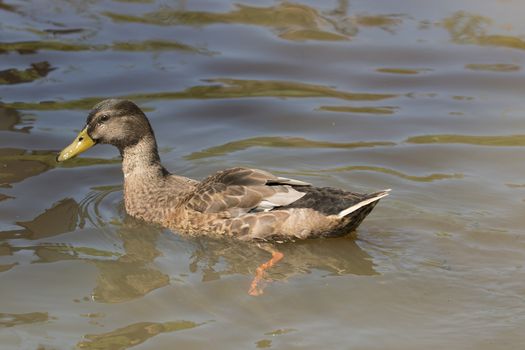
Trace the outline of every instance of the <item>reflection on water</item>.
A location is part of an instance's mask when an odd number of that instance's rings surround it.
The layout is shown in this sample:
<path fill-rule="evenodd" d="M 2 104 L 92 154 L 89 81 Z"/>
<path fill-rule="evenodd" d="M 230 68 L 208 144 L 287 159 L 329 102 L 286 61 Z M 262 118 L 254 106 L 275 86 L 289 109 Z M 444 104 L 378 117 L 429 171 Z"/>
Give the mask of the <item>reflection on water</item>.
<path fill-rule="evenodd" d="M 4 264 L 0 265 L 0 272 L 3 272 L 8 271 L 17 265 L 17 263 L 13 263 L 9 264 Z"/>
<path fill-rule="evenodd" d="M 108 303 L 122 302 L 141 297 L 154 290 L 168 285 L 169 277 L 160 271 L 152 263 L 160 254 L 155 244 L 161 231 L 150 227 L 131 218 L 127 218 L 117 232 L 122 242 L 124 253 L 115 260 L 91 260 L 98 269 L 97 284 L 92 293 L 92 298 L 96 301 Z"/>
<path fill-rule="evenodd" d="M 3 10 L 13 12 L 15 9 L 15 7 L 11 5 L 7 4 L 5 4 L 3 0 L 1 1 L 0 2 L 0 10 Z"/>
<path fill-rule="evenodd" d="M 143 296 L 153 290 L 167 285 L 169 281 L 168 277 L 149 264 L 160 254 L 156 247 L 156 240 L 161 231 L 128 217 L 118 226 L 117 233 L 122 242 L 124 253 L 103 250 L 87 247 L 49 243 L 33 246 L 24 246 L 10 247 L 7 243 L 2 247 L 10 252 L 25 251 L 33 251 L 37 259 L 33 263 L 50 263 L 67 260 L 80 260 L 92 263 L 98 268 L 99 272 L 96 285 L 92 293 L 92 298 L 97 301 L 111 303 L 127 301 Z M 11 238 L 33 240 L 39 240 L 74 231 L 80 223 L 88 222 L 95 223 L 100 221 L 99 217 L 91 218 L 84 215 L 97 215 L 99 211 L 97 207 L 101 204 L 100 199 L 114 191 L 111 189 L 100 196 L 93 196 L 80 206 L 72 199 L 63 199 L 32 220 L 16 223 L 24 229 L 0 232 L 0 236 L 3 240 Z M 96 208 L 89 209 L 92 205 Z"/>
<path fill-rule="evenodd" d="M 20 114 L 17 110 L 9 108 L 5 108 L 0 104 L 0 131 L 16 131 L 23 132 L 27 133 L 33 127 L 29 126 L 24 126 L 21 128 L 15 128 L 15 126 L 22 123 L 22 118 Z"/>
<path fill-rule="evenodd" d="M 54 36 L 61 35 L 75 34 L 84 32 L 84 29 L 80 28 L 69 28 L 67 29 L 45 29 L 44 32 L 47 33 L 54 35 Z"/>
<path fill-rule="evenodd" d="M 233 152 L 245 150 L 252 147 L 264 147 L 287 148 L 334 148 L 349 149 L 366 147 L 387 146 L 392 146 L 396 144 L 389 142 L 362 142 L 342 143 L 308 140 L 303 138 L 293 137 L 256 137 L 248 139 L 230 142 L 226 144 L 213 147 L 197 152 L 195 152 L 187 156 L 186 159 L 192 160 L 226 155 Z"/>
<path fill-rule="evenodd" d="M 168 285 L 169 277 L 157 269 L 152 262 L 161 254 L 156 246 L 160 231 L 139 223 L 128 217 L 129 222 L 118 230 L 119 236 L 122 241 L 124 252 L 117 260 L 91 260 L 99 270 L 96 286 L 92 294 L 95 301 L 110 303 L 121 302 L 141 297 L 154 290 Z M 331 275 L 372 275 L 377 274 L 374 270 L 371 257 L 358 246 L 353 239 L 341 239 L 300 242 L 275 246 L 286 257 L 276 267 L 269 272 L 272 279 L 279 280 L 302 274 L 308 273 L 313 269 L 327 272 Z M 216 240 L 209 238 L 194 238 L 182 242 L 187 250 L 191 251 L 188 263 L 188 269 L 191 273 L 200 275 L 203 282 L 217 280 L 223 277 L 240 274 L 251 277 L 259 265 L 268 259 L 268 253 L 255 245 L 243 242 L 234 242 L 227 240 Z"/>
<path fill-rule="evenodd" d="M 419 144 L 429 144 L 433 143 L 446 144 L 451 143 L 476 145 L 485 146 L 497 146 L 504 147 L 525 146 L 525 135 L 485 136 L 457 135 L 425 135 L 423 136 L 416 136 L 408 138 L 405 142 Z"/>
<path fill-rule="evenodd" d="M 491 34 L 487 34 L 488 27 L 490 26 L 492 21 L 487 17 L 472 14 L 462 11 L 458 11 L 451 16 L 443 20 L 442 25 L 449 31 L 452 42 L 459 44 L 473 44 L 483 46 L 487 46 L 504 47 L 522 50 L 525 50 L 525 41 L 517 36 Z"/>
<path fill-rule="evenodd" d="M 54 168 L 60 166 L 56 161 L 56 151 L 28 151 L 23 149 L 5 148 L 0 148 L 0 167 L 4 168 L 0 176 L 0 187 L 9 187 L 11 184 L 19 182 L 29 177 L 35 176 Z M 75 158 L 68 164 L 60 165 L 65 167 L 89 166 L 99 164 L 111 164 L 119 161 L 115 160 L 88 158 Z"/>
<path fill-rule="evenodd" d="M 0 84 L 13 84 L 28 83 L 39 79 L 47 76 L 53 69 L 49 63 L 49 62 L 44 61 L 42 62 L 32 63 L 30 68 L 23 70 L 13 69 L 9 69 L 0 71 Z"/>
<path fill-rule="evenodd" d="M 137 323 L 102 334 L 89 334 L 85 336 L 86 340 L 78 343 L 77 346 L 79 349 L 100 350 L 123 350 L 141 344 L 147 340 L 159 334 L 191 329 L 201 325 L 190 321 L 173 321 L 171 322 L 158 323 L 154 322 L 143 322 Z"/>
<path fill-rule="evenodd" d="M 342 91 L 325 86 L 301 83 L 282 81 L 243 80 L 233 79 L 209 79 L 205 81 L 213 85 L 204 85 L 194 86 L 183 91 L 149 93 L 122 95 L 117 97 L 139 101 L 190 99 L 215 99 L 261 97 L 298 98 L 305 98 L 322 97 L 346 100 L 375 101 L 397 97 L 395 94 L 381 94 L 357 93 Z M 90 97 L 66 102 L 48 101 L 44 103 L 19 102 L 9 103 L 5 105 L 21 110 L 39 110 L 44 111 L 53 110 L 74 109 L 89 110 L 103 97 Z"/>
<path fill-rule="evenodd" d="M 19 159 L 27 155 L 25 149 L 13 149 L 5 148 L 0 150 L 0 164 L 4 169 L 0 176 L 0 186 L 5 187 L 13 183 L 19 182 L 29 177 L 37 175 L 46 171 L 52 168 L 45 162 Z"/>
<path fill-rule="evenodd" d="M 315 9 L 305 5 L 290 3 L 283 3 L 270 7 L 259 7 L 237 4 L 236 9 L 226 13 L 208 12 L 186 11 L 163 9 L 161 11 L 148 13 L 141 17 L 110 12 L 105 12 L 105 15 L 116 21 L 163 25 L 196 25 L 200 26 L 218 23 L 231 23 L 255 25 L 274 29 L 279 37 L 290 40 L 347 40 L 346 36 L 329 30 L 335 28 L 329 19 L 324 17 Z"/>
<path fill-rule="evenodd" d="M 87 51 L 103 51 L 107 50 L 118 51 L 126 51 L 130 52 L 137 51 L 165 51 L 178 50 L 204 54 L 211 54 L 207 50 L 195 47 L 174 41 L 154 40 L 139 42 L 116 42 L 106 45 L 87 45 L 55 41 L 5 42 L 0 42 L 0 54 L 4 53 L 15 52 L 22 54 L 34 54 L 41 50 L 52 51 L 76 52 Z M 28 76 L 29 72 L 27 70 L 23 72 L 17 72 L 21 76 Z M 4 75 L 8 74 L 6 71 Z"/>
<path fill-rule="evenodd" d="M 396 68 L 379 68 L 375 71 L 382 73 L 396 74 L 413 75 L 428 71 L 427 69 L 416 69 Z"/>
<path fill-rule="evenodd" d="M 20 222 L 16 224 L 24 228 L 20 230 L 8 231 L 2 232 L 2 238 L 22 238 L 32 240 L 36 240 L 72 231 L 76 229 L 79 218 L 79 210 L 78 205 L 73 199 L 67 198 L 56 203 L 50 208 L 30 221 Z"/>
<path fill-rule="evenodd" d="M 323 170 L 321 171 L 328 172 L 338 172 L 355 171 L 376 172 L 396 176 L 403 179 L 412 181 L 421 182 L 430 182 L 438 180 L 451 179 L 460 179 L 464 176 L 461 174 L 451 174 L 435 173 L 423 176 L 412 175 L 406 174 L 396 170 L 382 167 L 370 166 L 345 166 L 347 167 L 342 167 Z"/>
<path fill-rule="evenodd" d="M 337 112 L 360 114 L 384 115 L 389 115 L 393 114 L 398 107 L 387 106 L 375 107 L 364 107 L 342 106 L 321 106 L 318 110 Z"/>
<path fill-rule="evenodd" d="M 50 318 L 47 313 L 37 312 L 30 312 L 32 313 L 16 314 L 4 313 L 0 313 L 0 328 L 17 326 L 20 325 L 29 324 L 48 321 Z"/>
<path fill-rule="evenodd" d="M 481 71 L 503 72 L 515 72 L 520 70 L 522 68 L 518 65 L 512 64 L 466 64 L 465 68 L 476 71 L 476 70 Z"/>
<path fill-rule="evenodd" d="M 392 349 L 452 348 L 465 349 L 519 348 L 523 341 L 524 248 L 523 221 L 525 163 L 520 161 L 525 139 L 523 112 L 524 45 L 523 3 L 518 1 L 444 1 L 437 3 L 403 1 L 203 1 L 117 0 L 68 1 L 0 0 L 0 285 L 0 342 L 2 349 L 45 349 L 210 348 L 209 338 L 217 348 L 351 348 L 368 349 L 385 348 L 384 338 Z M 101 99 L 110 97 L 132 98 L 146 109 L 163 150 L 161 155 L 167 168 L 198 180 L 223 167 L 244 166 L 266 169 L 320 185 L 367 191 L 392 187 L 392 195 L 378 206 L 353 237 L 272 245 L 285 256 L 267 275 L 274 281 L 258 299 L 246 295 L 256 268 L 271 257 L 266 246 L 206 238 L 190 238 L 126 217 L 122 204 L 122 175 L 116 150 L 102 145 L 58 167 L 54 156 L 81 126 L 89 109 Z"/>
<path fill-rule="evenodd" d="M 306 241 L 273 245 L 273 247 L 284 254 L 284 259 L 268 271 L 273 280 L 286 279 L 295 275 L 309 273 L 314 269 L 327 272 L 331 275 L 376 275 L 371 257 L 358 246 L 353 239 L 346 238 L 326 239 L 314 241 Z M 258 266 L 269 258 L 269 253 L 255 245 L 243 242 L 228 242 L 224 240 L 216 240 L 206 238 L 202 238 L 191 241 L 193 249 L 189 267 L 192 273 L 202 272 L 202 281 L 210 281 L 219 279 L 223 276 L 234 274 L 242 274 L 249 275 L 253 274 Z"/>
<path fill-rule="evenodd" d="M 291 328 L 287 329 L 280 329 L 273 331 L 264 333 L 265 336 L 268 336 L 273 338 L 276 337 L 284 335 L 289 333 L 299 331 L 296 329 Z M 271 348 L 272 346 L 272 340 L 270 339 L 262 339 L 256 342 L 255 341 L 256 348 L 261 349 L 267 348 Z"/>
<path fill-rule="evenodd" d="M 163 26 L 174 25 L 205 26 L 219 23 L 228 24 L 243 24 L 270 28 L 282 39 L 297 41 L 308 40 L 331 41 L 349 40 L 353 36 L 357 34 L 359 26 L 368 27 L 377 27 L 393 32 L 395 27 L 401 23 L 401 19 L 394 15 L 375 15 L 347 16 L 348 2 L 341 0 L 335 10 L 326 13 L 322 13 L 314 8 L 303 4 L 284 2 L 275 6 L 263 7 L 236 4 L 234 10 L 225 13 L 196 11 L 172 10 L 168 8 L 138 16 L 109 12 L 103 14 L 118 22 L 127 22 L 159 25 Z"/>

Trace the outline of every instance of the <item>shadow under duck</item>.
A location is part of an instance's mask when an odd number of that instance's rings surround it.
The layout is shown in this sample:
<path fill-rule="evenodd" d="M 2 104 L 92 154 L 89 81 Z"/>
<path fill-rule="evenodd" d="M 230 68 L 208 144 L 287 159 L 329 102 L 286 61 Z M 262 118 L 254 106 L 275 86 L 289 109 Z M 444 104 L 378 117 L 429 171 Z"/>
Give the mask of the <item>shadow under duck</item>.
<path fill-rule="evenodd" d="M 88 116 L 87 124 L 70 146 L 66 147 L 57 157 L 58 162 L 64 161 L 85 151 L 97 143 L 114 145 L 118 148 L 123 160 L 122 165 L 124 177 L 124 200 L 127 213 L 148 222 L 159 224 L 184 234 L 230 237 L 243 240 L 286 240 L 341 236 L 352 232 L 371 211 L 380 199 L 388 195 L 388 190 L 367 194 L 361 194 L 328 187 L 319 188 L 302 181 L 276 176 L 263 170 L 244 168 L 227 169 L 214 174 L 200 182 L 192 179 L 170 173 L 161 164 L 154 133 L 147 118 L 141 109 L 130 100 L 109 99 L 96 104 Z"/>

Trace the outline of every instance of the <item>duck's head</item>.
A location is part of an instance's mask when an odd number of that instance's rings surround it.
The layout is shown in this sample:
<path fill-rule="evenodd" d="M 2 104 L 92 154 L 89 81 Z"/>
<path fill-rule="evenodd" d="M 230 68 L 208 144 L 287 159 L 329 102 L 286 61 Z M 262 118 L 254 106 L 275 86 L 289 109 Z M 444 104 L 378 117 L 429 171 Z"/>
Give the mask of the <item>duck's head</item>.
<path fill-rule="evenodd" d="M 85 151 L 98 143 L 115 145 L 122 152 L 125 148 L 136 144 L 143 138 L 153 134 L 153 132 L 147 118 L 139 107 L 129 100 L 109 99 L 101 102 L 94 106 L 88 116 L 86 124 L 84 128 L 70 145 L 62 150 L 57 157 L 58 162 L 64 161 L 73 157 Z"/>

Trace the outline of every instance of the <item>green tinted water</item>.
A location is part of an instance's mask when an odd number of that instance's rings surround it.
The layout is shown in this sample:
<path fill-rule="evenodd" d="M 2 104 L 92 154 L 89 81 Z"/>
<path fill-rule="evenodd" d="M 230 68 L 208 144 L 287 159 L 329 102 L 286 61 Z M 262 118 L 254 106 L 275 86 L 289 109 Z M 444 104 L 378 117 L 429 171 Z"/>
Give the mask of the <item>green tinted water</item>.
<path fill-rule="evenodd" d="M 26 1 L 0 0 L 0 342 L 2 349 L 203 349 L 216 348 L 335 349 L 520 349 L 525 339 L 525 240 L 523 215 L 525 206 L 525 115 L 525 39 L 524 4 L 519 1 L 447 0 L 438 2 L 390 1 L 174 1 Z M 228 166 L 258 167 L 320 185 L 363 191 L 392 188 L 392 195 L 379 204 L 353 237 L 279 245 L 285 257 L 272 271 L 264 295 L 254 298 L 246 294 L 256 267 L 270 256 L 254 244 L 189 238 L 127 218 L 122 207 L 122 175 L 116 149 L 99 145 L 81 157 L 58 166 L 54 161 L 56 152 L 69 143 L 84 124 L 88 109 L 102 98 L 129 97 L 141 105 L 152 121 L 166 168 L 196 179 Z"/>

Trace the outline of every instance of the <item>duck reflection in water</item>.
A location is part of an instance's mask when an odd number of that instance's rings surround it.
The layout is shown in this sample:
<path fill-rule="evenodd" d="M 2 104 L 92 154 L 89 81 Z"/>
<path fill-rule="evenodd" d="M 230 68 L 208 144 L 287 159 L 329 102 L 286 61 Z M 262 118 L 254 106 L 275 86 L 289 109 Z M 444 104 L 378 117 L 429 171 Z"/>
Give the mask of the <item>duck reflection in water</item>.
<path fill-rule="evenodd" d="M 311 240 L 283 243 L 267 243 L 255 245 L 251 243 L 239 241 L 229 241 L 204 237 L 193 238 L 187 241 L 194 247 L 189 266 L 192 273 L 196 273 L 200 270 L 202 274 L 202 281 L 218 280 L 222 277 L 235 274 L 254 275 L 249 290 L 250 295 L 261 295 L 267 281 L 265 269 L 261 269 L 260 262 L 268 259 L 268 255 L 286 257 L 276 265 L 266 262 L 272 268 L 269 274 L 272 280 L 285 280 L 293 276 L 310 273 L 314 270 L 320 270 L 334 276 L 347 274 L 366 276 L 377 275 L 371 256 L 359 247 L 355 240 L 351 237 Z"/>
<path fill-rule="evenodd" d="M 153 262 L 161 253 L 156 247 L 156 242 L 161 230 L 126 216 L 122 222 L 116 222 L 114 226 L 103 223 L 103 219 L 99 214 L 99 207 L 106 197 L 115 193 L 115 189 L 91 192 L 87 200 L 79 204 L 70 197 L 59 201 L 32 220 L 17 223 L 21 229 L 0 232 L 0 240 L 2 247 L 9 250 L 9 255 L 22 250 L 32 250 L 37 258 L 31 263 L 50 263 L 67 260 L 80 260 L 95 265 L 98 269 L 97 284 L 91 294 L 91 298 L 96 301 L 108 303 L 114 303 L 128 301 L 141 297 L 154 290 L 169 284 L 169 277 L 157 269 Z M 64 243 L 57 243 L 40 242 L 31 246 L 11 246 L 10 239 L 24 239 L 34 241 L 44 241 L 75 230 L 92 231 L 84 234 L 102 232 L 109 242 L 101 248 L 80 246 L 66 237 Z M 121 241 L 123 252 L 115 249 L 115 240 L 118 236 Z"/>

